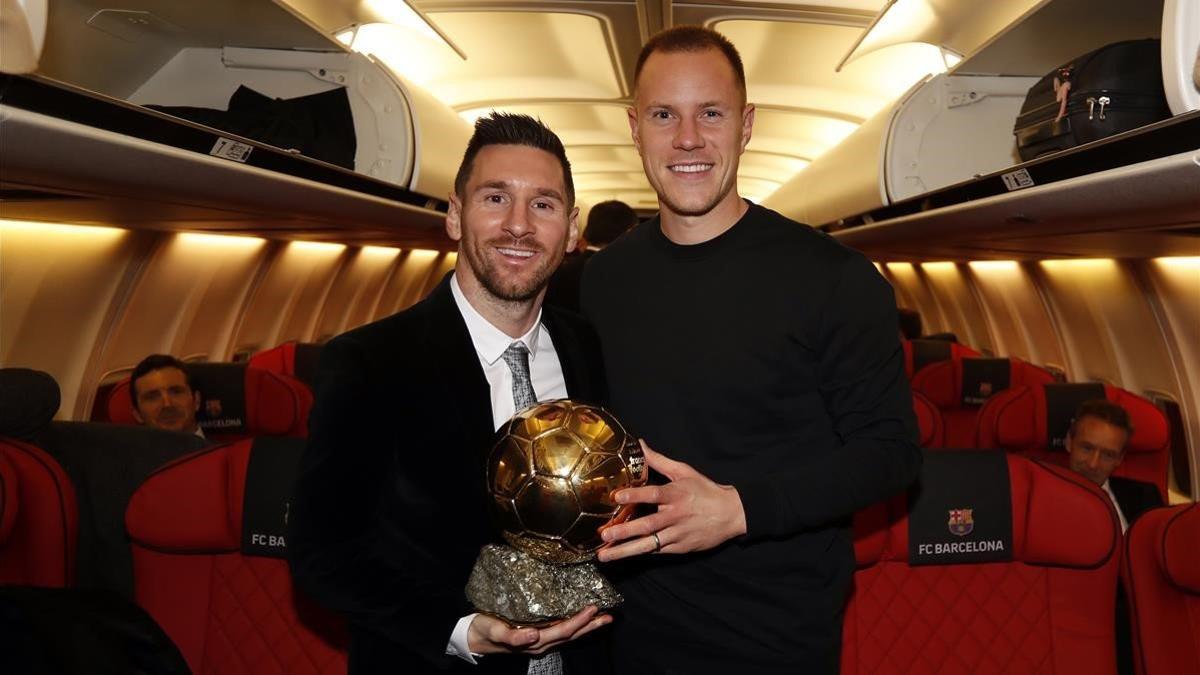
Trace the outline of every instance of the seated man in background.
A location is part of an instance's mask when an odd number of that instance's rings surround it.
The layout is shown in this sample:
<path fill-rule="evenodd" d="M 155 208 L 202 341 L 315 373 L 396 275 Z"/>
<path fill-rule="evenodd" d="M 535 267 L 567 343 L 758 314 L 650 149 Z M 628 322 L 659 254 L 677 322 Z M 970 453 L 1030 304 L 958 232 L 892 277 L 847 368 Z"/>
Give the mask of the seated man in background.
<path fill-rule="evenodd" d="M 1158 490 L 1153 484 L 1131 479 L 1110 476 L 1124 458 L 1125 448 L 1133 429 L 1128 413 L 1123 407 L 1104 399 L 1085 401 L 1077 411 L 1065 442 L 1071 469 L 1102 487 L 1116 508 L 1123 532 L 1143 511 L 1164 505 Z"/>
<path fill-rule="evenodd" d="M 581 239 L 585 242 L 576 253 L 568 255 L 550 280 L 545 299 L 546 303 L 579 313 L 580 284 L 584 267 L 591 256 L 637 225 L 639 221 L 635 211 L 627 204 L 618 200 L 608 200 L 595 205 L 589 213 L 586 228 Z"/>
<path fill-rule="evenodd" d="M 131 376 L 131 396 L 134 416 L 142 425 L 165 430 L 188 433 L 205 438 L 197 422 L 197 413 L 200 403 L 200 397 L 194 386 L 185 364 L 171 355 L 153 354 L 143 359 L 135 368 Z"/>
<path fill-rule="evenodd" d="M 923 330 L 922 319 L 920 313 L 915 310 L 899 307 L 897 309 L 899 325 L 899 331 L 901 339 L 912 340 L 921 338 Z"/>

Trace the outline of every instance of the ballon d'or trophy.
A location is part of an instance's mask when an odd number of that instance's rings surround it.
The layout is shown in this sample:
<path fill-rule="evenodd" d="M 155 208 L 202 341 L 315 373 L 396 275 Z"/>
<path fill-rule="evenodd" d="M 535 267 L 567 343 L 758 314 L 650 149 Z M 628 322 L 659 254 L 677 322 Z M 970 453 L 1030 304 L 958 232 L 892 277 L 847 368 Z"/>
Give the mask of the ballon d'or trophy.
<path fill-rule="evenodd" d="M 591 561 L 603 543 L 600 534 L 603 527 L 626 520 L 634 508 L 616 504 L 614 496 L 619 489 L 644 485 L 648 474 L 640 444 L 603 408 L 564 399 L 540 403 L 518 413 L 498 430 L 487 464 L 487 488 L 493 516 L 508 546 L 488 545 L 483 548 L 468 581 L 466 595 L 480 612 L 491 614 L 515 626 L 543 625 L 571 616 L 590 604 L 607 610 L 623 600 Z"/>

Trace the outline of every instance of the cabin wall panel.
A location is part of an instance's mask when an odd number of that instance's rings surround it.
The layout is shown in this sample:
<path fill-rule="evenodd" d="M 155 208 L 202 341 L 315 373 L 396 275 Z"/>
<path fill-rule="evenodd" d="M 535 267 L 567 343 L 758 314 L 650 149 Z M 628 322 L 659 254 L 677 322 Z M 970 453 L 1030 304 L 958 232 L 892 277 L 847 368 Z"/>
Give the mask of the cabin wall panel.
<path fill-rule="evenodd" d="M 921 264 L 921 270 L 932 295 L 940 308 L 943 322 L 937 325 L 926 322 L 924 333 L 951 332 L 958 336 L 959 341 L 986 353 L 995 351 L 985 317 L 967 276 L 960 265 L 953 263 Z"/>
<path fill-rule="evenodd" d="M 235 351 L 246 349 L 256 351 L 273 347 L 288 340 L 311 341 L 319 308 L 325 297 L 345 249 L 343 245 L 290 242 L 275 258 L 247 304 L 241 324 L 233 341 Z"/>
<path fill-rule="evenodd" d="M 968 264 L 992 339 L 992 351 L 996 356 L 1018 358 L 1040 365 L 1052 365 L 1065 368 L 1070 378 L 1071 372 L 1065 359 L 1053 324 L 1039 293 L 1035 280 L 1022 265 L 1014 261 L 979 261 Z"/>
<path fill-rule="evenodd" d="M 914 266 L 906 262 L 892 262 L 886 264 L 888 275 L 897 294 L 897 305 L 918 311 L 921 315 L 924 333 L 936 332 L 934 327 L 940 327 L 947 324 L 937 300 Z"/>
<path fill-rule="evenodd" d="M 122 283 L 138 261 L 140 248 L 136 237 L 125 231 L 113 228 L 64 226 L 0 221 L 0 366 L 34 368 L 50 373 L 60 385 L 61 403 L 57 418 L 72 419 L 87 402 L 80 396 L 91 383 L 85 382 L 96 346 L 104 340 L 113 306 L 120 301 Z"/>
<path fill-rule="evenodd" d="M 440 255 L 437 251 L 421 250 L 410 250 L 403 252 L 398 262 L 398 268 L 389 280 L 377 306 L 372 320 L 380 319 L 407 308 L 424 297 L 431 282 L 435 286 L 440 277 L 436 276 Z"/>
<path fill-rule="evenodd" d="M 399 258 L 400 250 L 393 248 L 367 247 L 354 252 L 334 281 L 321 311 L 314 338 L 317 342 L 327 339 L 367 322 L 390 273 Z"/>
<path fill-rule="evenodd" d="M 262 262 L 265 243 L 262 239 L 190 234 L 166 234 L 149 261 L 100 356 L 100 374 L 132 367 L 149 353 L 167 353 L 180 357 L 219 361 L 227 358 L 228 335 L 242 307 L 255 269 Z"/>

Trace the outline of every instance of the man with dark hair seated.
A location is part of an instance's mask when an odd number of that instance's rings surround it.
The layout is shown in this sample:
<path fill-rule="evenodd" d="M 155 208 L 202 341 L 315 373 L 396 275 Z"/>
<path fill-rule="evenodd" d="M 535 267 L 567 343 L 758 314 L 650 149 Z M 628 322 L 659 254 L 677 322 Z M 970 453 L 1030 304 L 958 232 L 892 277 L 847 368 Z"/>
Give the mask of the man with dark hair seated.
<path fill-rule="evenodd" d="M 1124 458 L 1126 444 L 1134 430 L 1127 410 L 1105 399 L 1085 401 L 1077 411 L 1065 442 L 1072 470 L 1102 487 L 1109 496 L 1117 511 L 1123 531 L 1145 510 L 1164 505 L 1158 490 L 1153 484 L 1131 479 L 1110 476 Z"/>
<path fill-rule="evenodd" d="M 921 314 L 915 310 L 901 307 L 898 307 L 897 311 L 898 315 L 900 338 L 910 340 L 918 339 L 922 337 L 923 328 Z"/>
<path fill-rule="evenodd" d="M 574 254 L 568 254 L 550 281 L 545 298 L 546 303 L 576 312 L 580 312 L 579 303 L 580 285 L 584 267 L 591 256 L 637 225 L 639 221 L 635 211 L 627 204 L 618 200 L 609 200 L 597 204 L 589 211 L 586 228 L 581 239 L 582 244 Z"/>
<path fill-rule="evenodd" d="M 197 421 L 200 398 L 185 364 L 173 356 L 161 354 L 153 354 L 142 360 L 135 368 L 131 376 L 131 397 L 134 417 L 143 425 L 170 431 L 189 433 L 205 438 Z"/>

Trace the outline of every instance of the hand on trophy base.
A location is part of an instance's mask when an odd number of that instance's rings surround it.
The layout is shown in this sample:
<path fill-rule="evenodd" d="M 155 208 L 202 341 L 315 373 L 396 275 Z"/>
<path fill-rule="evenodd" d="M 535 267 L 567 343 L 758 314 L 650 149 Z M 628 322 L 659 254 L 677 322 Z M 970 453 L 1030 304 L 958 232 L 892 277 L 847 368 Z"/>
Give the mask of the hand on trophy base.
<path fill-rule="evenodd" d="M 507 546 L 487 545 L 481 551 L 466 587 L 467 597 L 479 611 L 499 618 L 515 626 L 543 626 L 573 616 L 590 605 L 602 611 L 619 605 L 623 599 L 592 563 L 558 564 L 543 562 L 522 551 Z"/>

